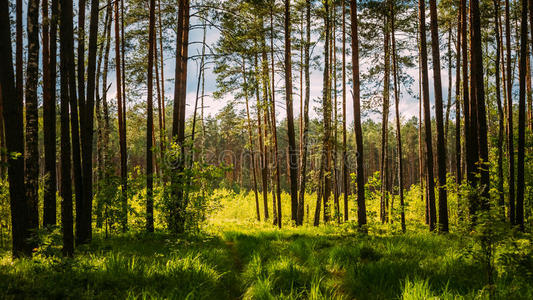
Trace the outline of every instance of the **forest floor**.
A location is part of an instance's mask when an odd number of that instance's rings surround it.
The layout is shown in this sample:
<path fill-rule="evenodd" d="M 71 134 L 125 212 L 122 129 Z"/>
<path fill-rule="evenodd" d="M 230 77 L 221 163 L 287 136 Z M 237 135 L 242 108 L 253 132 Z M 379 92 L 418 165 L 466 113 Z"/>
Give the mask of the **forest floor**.
<path fill-rule="evenodd" d="M 98 233 L 91 244 L 79 247 L 73 260 L 39 256 L 13 262 L 6 251 L 0 253 L 0 299 L 52 299 L 69 298 L 92 299 L 281 299 L 426 299 L 435 297 L 442 299 L 488 299 L 492 290 L 495 299 L 533 299 L 532 257 L 525 257 L 525 270 L 495 265 L 498 274 L 493 285 L 488 284 L 487 268 L 479 258 L 480 249 L 474 239 L 453 234 L 441 235 L 427 233 L 422 229 L 404 234 L 378 234 L 360 235 L 353 229 L 353 225 L 292 228 L 279 230 L 267 224 L 226 222 L 211 224 L 200 234 L 177 237 L 162 233 L 150 234 L 133 233 L 106 238 Z"/>

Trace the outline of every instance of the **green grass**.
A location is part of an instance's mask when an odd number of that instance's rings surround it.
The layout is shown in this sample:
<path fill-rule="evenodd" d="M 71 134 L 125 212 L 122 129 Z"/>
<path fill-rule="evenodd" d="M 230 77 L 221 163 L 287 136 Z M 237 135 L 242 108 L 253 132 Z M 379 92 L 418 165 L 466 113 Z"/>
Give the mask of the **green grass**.
<path fill-rule="evenodd" d="M 0 250 L 0 299 L 54 299 L 67 298 L 90 299 L 489 299 L 491 294 L 497 299 L 533 299 L 533 243 L 530 235 L 523 235 L 497 247 L 495 258 L 495 280 L 492 286 L 488 284 L 487 268 L 479 259 L 479 243 L 471 236 L 451 233 L 446 235 L 429 234 L 424 226 L 415 222 L 410 223 L 406 234 L 397 233 L 396 226 L 371 225 L 368 236 L 358 233 L 354 224 L 311 226 L 307 224 L 299 228 L 287 226 L 280 230 L 265 222 L 257 222 L 247 206 L 253 206 L 250 195 L 233 198 L 223 197 L 222 209 L 212 217 L 201 233 L 187 236 L 172 236 L 161 231 L 154 234 L 132 233 L 112 236 L 106 240 L 101 233 L 96 233 L 92 243 L 77 248 L 75 258 L 69 259 L 40 255 L 30 259 L 12 260 L 7 250 Z"/>

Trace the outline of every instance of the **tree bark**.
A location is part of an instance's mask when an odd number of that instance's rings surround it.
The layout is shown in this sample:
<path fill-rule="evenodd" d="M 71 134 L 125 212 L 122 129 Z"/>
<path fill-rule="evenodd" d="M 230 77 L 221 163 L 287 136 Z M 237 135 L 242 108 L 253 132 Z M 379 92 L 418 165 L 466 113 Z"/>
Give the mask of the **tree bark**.
<path fill-rule="evenodd" d="M 38 101 L 37 96 L 39 53 L 39 0 L 31 0 L 28 3 L 27 20 L 28 58 L 26 74 L 25 101 L 26 123 L 26 135 L 25 168 L 26 176 L 25 181 L 28 205 L 28 229 L 30 230 L 39 228 L 38 202 L 39 168 L 38 129 Z"/>
<path fill-rule="evenodd" d="M 455 108 L 455 148 L 456 170 L 456 182 L 459 187 L 462 183 L 461 160 L 461 104 L 461 93 L 460 95 L 461 87 L 461 42 L 464 37 L 462 35 L 462 14 L 459 8 L 458 13 L 457 39 L 456 50 L 456 67 Z"/>
<path fill-rule="evenodd" d="M 344 219 L 345 223 L 349 218 L 349 209 L 348 196 L 350 187 L 348 178 L 349 174 L 347 159 L 347 130 L 346 126 L 347 122 L 346 117 L 346 4 L 344 1 L 342 4 L 342 113 L 343 117 L 342 122 L 342 129 L 343 133 L 342 142 L 342 177 L 343 187 Z"/>
<path fill-rule="evenodd" d="M 305 95 L 303 113 L 303 120 L 302 149 L 302 153 L 300 171 L 301 172 L 299 186 L 298 216 L 298 220 L 297 221 L 298 225 L 302 225 L 303 221 L 305 201 L 306 178 L 307 164 L 307 158 L 309 150 L 308 142 L 309 130 L 309 113 L 310 91 L 310 54 L 311 32 L 311 0 L 306 0 L 305 17 L 306 29 L 304 47 L 304 61 L 305 91 Z"/>
<path fill-rule="evenodd" d="M 126 144 L 124 116 L 125 112 L 123 109 L 123 90 L 122 86 L 123 82 L 122 77 L 123 73 L 121 69 L 122 68 L 121 59 L 121 43 L 120 26 L 119 5 L 118 1 L 114 1 L 115 24 L 114 28 L 115 34 L 115 45 L 116 87 L 117 107 L 118 117 L 119 137 L 120 157 L 121 193 L 121 224 L 123 232 L 127 231 L 128 216 L 127 201 L 128 203 L 127 194 L 127 167 Z"/>
<path fill-rule="evenodd" d="M 405 211 L 403 189 L 404 185 L 403 176 L 403 156 L 402 149 L 401 126 L 399 106 L 400 100 L 400 95 L 398 67 L 398 63 L 396 57 L 396 49 L 395 26 L 395 16 L 394 7 L 391 2 L 390 10 L 391 14 L 391 26 L 392 48 L 392 61 L 394 85 L 395 106 L 396 120 L 397 153 L 398 165 L 398 191 L 399 191 L 401 226 L 403 234 L 406 232 L 405 215 Z"/>
<path fill-rule="evenodd" d="M 71 132 L 69 126 L 69 110 L 72 106 L 73 100 L 70 98 L 75 98 L 76 89 L 75 88 L 75 77 L 73 53 L 73 23 L 72 25 L 73 13 L 72 0 L 60 0 L 60 67 L 61 115 L 61 195 L 62 199 L 61 210 L 61 215 L 63 239 L 63 247 L 62 251 L 65 256 L 72 256 L 74 249 L 73 222 L 72 185 L 71 172 L 72 174 L 70 144 Z"/>
<path fill-rule="evenodd" d="M 420 44 L 421 52 L 421 63 L 423 99 L 424 119 L 426 157 L 425 161 L 426 167 L 426 180 L 429 214 L 429 231 L 436 231 L 436 214 L 433 173 L 433 154 L 432 143 L 431 120 L 430 112 L 429 89 L 427 58 L 426 24 L 425 13 L 425 0 L 419 0 L 419 7 Z"/>
<path fill-rule="evenodd" d="M 358 224 L 360 228 L 367 224 L 365 194 L 364 184 L 365 182 L 363 159 L 363 138 L 361 126 L 360 90 L 359 65 L 359 49 L 358 28 L 357 5 L 357 0 L 350 0 L 351 27 L 352 40 L 351 44 L 353 53 L 352 56 L 353 95 L 354 119 L 354 126 L 356 145 L 356 149 L 357 173 L 356 177 L 357 189 L 357 206 Z"/>
<path fill-rule="evenodd" d="M 501 82 L 500 77 L 500 67 L 501 51 L 499 21 L 500 3 L 498 0 L 494 0 L 494 7 L 495 13 L 494 18 L 495 22 L 496 46 L 495 76 L 496 99 L 498 114 L 498 134 L 497 149 L 498 153 L 497 164 L 497 169 L 498 179 L 497 186 L 499 199 L 498 204 L 501 210 L 502 216 L 505 216 L 505 206 L 503 184 L 504 186 L 503 169 L 503 149 L 504 127 L 504 115 L 502 105 L 500 87 Z"/>
<path fill-rule="evenodd" d="M 439 215 L 438 224 L 440 232 L 449 232 L 446 182 L 446 142 L 444 130 L 443 117 L 443 100 L 442 93 L 440 56 L 439 41 L 438 26 L 436 0 L 431 0 L 430 3 L 432 53 L 435 101 L 435 109 L 437 133 L 437 147 L 438 169 L 438 176 L 439 184 L 438 188 L 439 192 Z"/>
<path fill-rule="evenodd" d="M 3 104 L 3 117 L 5 128 L 5 134 L 6 146 L 8 153 L 14 153 L 19 155 L 8 155 L 8 175 L 12 230 L 12 256 L 15 258 L 31 254 L 32 249 L 30 245 L 27 241 L 29 235 L 27 219 L 27 205 L 24 178 L 24 161 L 23 157 L 24 149 L 23 114 L 23 99 L 17 87 L 13 70 L 13 64 L 11 44 L 11 33 L 9 11 L 9 0 L 0 0 L 0 55 L 3 59 L 0 63 L 0 91 Z M 18 4 L 22 4 L 17 1 L 17 14 L 19 9 Z M 17 41 L 18 39 L 18 29 L 17 31 Z"/>
<path fill-rule="evenodd" d="M 282 226 L 282 217 L 281 198 L 280 175 L 278 152 L 279 148 L 278 147 L 276 124 L 275 111 L 276 102 L 275 104 L 275 68 L 274 45 L 274 24 L 273 20 L 274 14 L 274 6 L 276 2 L 272 1 L 270 9 L 271 36 L 270 43 L 271 41 L 271 75 L 272 77 L 271 82 L 272 86 L 271 91 L 271 115 L 272 129 L 274 153 L 273 157 L 275 166 L 276 193 L 277 199 L 277 217 L 278 215 L 277 224 L 280 229 Z"/>
<path fill-rule="evenodd" d="M 390 81 L 390 36 L 389 19 L 388 12 L 385 16 L 385 23 L 383 28 L 384 42 L 384 82 L 383 89 L 382 112 L 381 144 L 380 172 L 381 188 L 380 213 L 381 221 L 383 223 L 388 222 L 389 211 L 388 210 L 389 206 L 388 191 L 389 180 L 388 173 L 389 175 L 388 164 L 388 119 L 389 113 Z"/>
<path fill-rule="evenodd" d="M 245 60 L 243 56 L 242 65 L 244 90 L 247 119 L 248 131 L 249 137 L 249 141 L 251 157 L 251 162 L 252 168 L 254 194 L 255 198 L 256 210 L 256 217 L 259 222 L 261 220 L 260 216 L 259 201 L 257 186 L 257 182 L 255 164 L 255 155 L 254 150 L 255 152 L 253 141 L 253 134 L 251 122 L 249 105 L 248 92 L 248 88 L 246 78 L 246 69 Z"/>
<path fill-rule="evenodd" d="M 43 125 L 45 160 L 44 191 L 43 214 L 43 226 L 52 225 L 56 225 L 56 195 L 57 187 L 56 164 L 56 65 L 57 47 L 56 43 L 58 10 L 58 0 L 53 0 L 51 10 L 51 18 L 48 17 L 48 0 L 43 0 L 42 8 L 43 20 Z"/>
<path fill-rule="evenodd" d="M 507 141 L 508 163 L 509 171 L 508 175 L 509 197 L 509 205 L 508 212 L 510 225 L 515 225 L 515 186 L 514 145 L 513 120 L 512 85 L 513 87 L 512 78 L 511 44 L 510 14 L 510 9 L 509 0 L 505 0 L 505 18 L 506 62 L 507 65 L 506 69 L 507 103 Z"/>
<path fill-rule="evenodd" d="M 153 188 L 153 107 L 153 77 L 154 51 L 156 46 L 155 39 L 155 0 L 150 0 L 149 7 L 149 23 L 148 52 L 147 83 L 147 117 L 146 140 L 147 145 L 146 148 L 146 182 L 147 186 L 146 203 L 146 232 L 154 232 L 154 217 Z"/>
<path fill-rule="evenodd" d="M 527 50 L 528 48 L 528 32 L 527 23 L 528 19 L 527 15 L 528 9 L 528 0 L 521 0 L 521 18 L 520 51 L 519 78 L 520 89 L 519 96 L 518 144 L 517 167 L 517 187 L 516 210 L 516 223 L 521 231 L 525 231 L 524 220 L 524 195 L 525 183 L 524 178 L 525 142 L 526 112 L 526 75 L 527 69 L 526 58 L 529 54 Z"/>
<path fill-rule="evenodd" d="M 484 77 L 482 54 L 480 21 L 479 0 L 472 0 L 470 3 L 471 21 L 470 25 L 471 43 L 471 91 L 475 91 L 475 98 L 471 102 L 471 116 L 477 117 L 477 133 L 478 145 L 478 160 L 475 161 L 480 177 L 481 190 L 480 199 L 475 201 L 481 210 L 489 210 L 489 198 L 490 180 L 488 166 L 488 153 L 487 126 L 485 106 L 485 97 L 483 75 Z M 475 121 L 471 118 L 472 123 L 470 125 Z"/>
<path fill-rule="evenodd" d="M 290 9 L 290 0 L 285 0 L 285 16 L 284 20 L 285 42 L 284 61 L 285 59 L 285 94 L 287 118 L 288 146 L 289 144 L 289 171 L 290 183 L 291 205 L 291 218 L 295 223 L 297 220 L 298 198 L 298 154 L 296 146 L 294 126 L 292 91 L 292 76 L 291 41 L 291 32 Z"/>

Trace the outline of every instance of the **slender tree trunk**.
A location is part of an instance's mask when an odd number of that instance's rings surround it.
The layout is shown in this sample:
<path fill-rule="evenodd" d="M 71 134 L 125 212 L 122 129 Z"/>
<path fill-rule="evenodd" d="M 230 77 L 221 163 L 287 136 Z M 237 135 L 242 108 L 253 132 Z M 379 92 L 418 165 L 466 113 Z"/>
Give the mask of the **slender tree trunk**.
<path fill-rule="evenodd" d="M 451 48 L 452 44 L 452 26 L 450 23 L 448 31 L 447 55 L 448 61 L 448 90 L 446 110 L 445 116 L 444 127 L 444 138 L 445 142 L 444 143 L 446 148 L 448 140 L 449 118 L 451 109 L 452 89 L 452 52 Z M 451 171 L 451 164 L 450 165 L 450 173 Z M 450 161 L 451 162 L 451 158 Z"/>
<path fill-rule="evenodd" d="M 464 37 L 462 35 L 462 15 L 460 10 L 458 10 L 458 19 L 456 53 L 456 68 L 455 107 L 455 148 L 456 170 L 456 182 L 459 187 L 462 183 L 461 160 L 461 107 L 460 103 L 461 98 L 460 94 L 461 88 L 461 42 Z M 460 194 L 458 198 L 460 200 Z"/>
<path fill-rule="evenodd" d="M 323 199 L 324 219 L 325 224 L 329 221 L 329 198 L 331 191 L 331 185 L 330 187 L 331 179 L 330 171 L 331 161 L 331 139 L 330 134 L 331 108 L 330 80 L 329 47 L 330 26 L 329 5 L 328 1 L 324 2 L 325 14 L 324 18 L 325 26 L 325 34 L 324 59 L 325 62 L 324 71 L 323 107 L 323 121 L 324 125 L 322 159 L 321 165 L 320 178 L 323 182 L 324 186 L 322 196 Z M 316 219 L 317 213 L 315 213 L 315 224 L 318 225 L 318 220 Z M 319 206 L 317 202 L 317 210 Z"/>
<path fill-rule="evenodd" d="M 425 161 L 426 169 L 426 182 L 428 197 L 429 219 L 429 231 L 436 231 L 436 214 L 433 173 L 433 157 L 432 140 L 431 123 L 429 93 L 428 66 L 427 65 L 427 45 L 426 36 L 425 1 L 421 0 L 419 2 L 419 15 L 420 37 L 422 80 L 423 99 L 424 117 L 425 140 L 426 152 L 425 150 L 426 157 Z M 440 67 L 435 69 L 440 70 Z"/>
<path fill-rule="evenodd" d="M 526 75 L 527 69 L 526 58 L 529 54 L 527 50 L 528 46 L 528 31 L 527 24 L 528 0 L 521 0 L 521 15 L 520 54 L 519 77 L 520 86 L 519 99 L 518 141 L 517 174 L 517 187 L 516 210 L 516 223 L 521 231 L 525 231 L 524 222 L 524 191 L 525 187 L 524 174 L 525 146 L 525 140 L 526 114 Z"/>
<path fill-rule="evenodd" d="M 352 39 L 351 44 L 353 53 L 352 56 L 353 95 L 354 117 L 354 127 L 357 153 L 356 157 L 357 165 L 357 174 L 356 178 L 357 188 L 357 206 L 358 224 L 360 228 L 367 224 L 364 183 L 365 181 L 364 173 L 363 157 L 363 137 L 361 127 L 360 89 L 359 68 L 359 49 L 358 28 L 357 5 L 357 0 L 350 0 L 351 29 Z"/>
<path fill-rule="evenodd" d="M 28 229 L 30 230 L 39 228 L 38 202 L 39 170 L 38 125 L 38 101 L 37 96 L 39 53 L 39 0 L 31 0 L 28 2 L 27 19 L 28 58 L 26 74 L 25 101 L 26 130 L 25 143 L 26 147 L 25 156 L 25 181 L 28 205 Z"/>
<path fill-rule="evenodd" d="M 159 70 L 158 55 L 157 36 L 154 36 L 154 45 L 153 43 L 154 51 L 154 64 L 156 81 L 157 101 L 158 118 L 159 128 L 159 132 L 160 158 L 162 162 L 164 158 L 164 145 L 165 135 L 163 127 L 163 102 L 162 98 L 164 93 L 165 92 L 161 90 Z M 157 162 L 156 164 L 156 174 L 158 171 L 161 176 L 161 168 L 157 169 Z M 161 69 L 165 66 L 161 65 Z M 153 137 L 155 140 L 155 132 Z M 155 141 L 154 144 L 155 147 Z"/>
<path fill-rule="evenodd" d="M 264 209 L 264 217 L 266 221 L 269 217 L 268 202 L 268 164 L 266 151 L 266 147 L 264 143 L 263 136 L 263 125 L 261 119 L 262 118 L 261 111 L 263 110 L 263 106 L 261 103 L 259 95 L 259 85 L 256 91 L 257 122 L 257 131 L 260 153 L 260 163 L 262 183 L 262 193 Z M 263 88 L 263 96 L 266 100 L 267 96 L 267 85 L 264 74 L 265 71 L 262 73 L 258 70 L 258 59 L 256 54 L 255 61 L 256 74 L 263 74 L 260 78 L 258 78 L 257 82 L 262 82 Z M 262 51 L 266 56 L 266 51 L 264 45 L 261 45 Z M 266 63 L 267 68 L 269 63 Z M 263 24 L 262 19 L 261 20 L 261 24 Z M 263 62 L 263 66 L 265 65 Z"/>
<path fill-rule="evenodd" d="M 108 55 L 108 52 L 103 51 L 108 49 L 111 20 L 111 11 L 112 7 L 108 0 L 106 5 L 106 12 L 104 22 L 103 40 L 99 47 L 98 54 L 97 70 L 95 90 L 96 92 L 96 104 L 97 136 L 97 171 L 95 183 L 96 186 L 95 191 L 97 195 L 101 192 L 101 187 L 106 185 L 106 183 L 102 184 L 102 182 L 108 180 L 105 172 L 106 168 L 106 148 L 104 144 L 104 131 L 106 130 L 105 125 L 103 111 L 102 96 L 106 93 L 104 84 L 102 95 L 100 92 L 100 77 L 102 77 L 102 62 L 104 59 L 104 55 Z M 103 224 L 103 202 L 101 197 L 96 197 L 96 204 L 95 212 L 96 216 L 96 227 L 101 228 Z M 104 75 L 107 76 L 107 69 Z"/>
<path fill-rule="evenodd" d="M 106 184 L 108 183 L 111 168 L 108 164 L 110 155 L 109 150 L 109 136 L 110 130 L 109 111 L 107 101 L 107 89 L 108 91 L 107 79 L 109 60 L 109 55 L 111 43 L 111 28 L 113 21 L 113 7 L 111 4 L 111 0 L 107 0 L 107 15 L 109 16 L 106 27 L 107 26 L 105 38 L 105 47 L 103 55 L 104 61 L 102 75 L 102 100 L 101 98 L 102 108 L 101 125 L 102 129 L 100 133 L 102 158 L 102 168 L 100 171 Z M 107 201 L 99 197 L 96 208 L 97 227 L 101 229 L 103 222 L 104 205 Z"/>
<path fill-rule="evenodd" d="M 77 228 L 77 243 L 86 243 L 91 241 L 92 237 L 92 202 L 93 198 L 92 189 L 92 159 L 93 137 L 95 90 L 96 72 L 97 45 L 98 31 L 99 5 L 99 0 L 91 0 L 90 18 L 88 58 L 87 71 L 87 95 L 86 102 L 80 102 L 80 107 L 83 107 L 81 118 L 82 130 L 83 180 L 83 190 L 84 194 L 82 200 L 82 211 L 76 215 L 82 217 L 80 224 L 82 228 Z"/>
<path fill-rule="evenodd" d="M 69 108 L 72 109 L 73 98 L 76 98 L 74 62 L 73 35 L 73 8 L 71 0 L 60 0 L 60 67 L 61 115 L 61 196 L 62 200 L 61 209 L 61 215 L 63 239 L 63 255 L 72 257 L 74 249 L 73 222 L 73 213 L 71 175 L 72 173 L 70 147 L 70 143 L 71 131 L 69 127 Z M 72 135 L 73 140 L 75 135 Z"/>
<path fill-rule="evenodd" d="M 418 121 L 418 155 L 419 171 L 420 193 L 420 200 L 424 203 L 425 207 L 425 224 L 428 225 L 429 223 L 429 210 L 427 198 L 427 194 L 425 188 L 425 180 L 426 180 L 424 172 L 425 168 L 424 164 L 425 154 L 423 148 L 422 142 L 423 138 L 422 125 L 422 104 L 423 100 L 422 93 L 423 95 L 422 80 L 422 72 L 421 67 L 422 61 L 421 54 L 422 52 L 420 40 L 420 28 L 419 21 L 417 18 L 417 37 L 418 59 L 418 98 L 419 102 Z"/>
<path fill-rule="evenodd" d="M 270 12 L 271 34 L 271 61 L 272 85 L 271 108 L 271 112 L 272 132 L 274 145 L 274 158 L 273 156 L 276 171 L 275 175 L 276 181 L 277 211 L 278 220 L 277 224 L 280 229 L 282 226 L 282 219 L 281 196 L 280 177 L 280 173 L 278 153 L 278 147 L 275 112 L 275 75 L 274 38 L 274 24 L 273 20 L 274 14 L 274 7 L 275 3 L 274 0 L 271 4 Z"/>
<path fill-rule="evenodd" d="M 51 19 L 48 18 L 48 0 L 43 0 L 42 8 L 43 16 L 43 112 L 45 160 L 44 191 L 43 216 L 43 226 L 52 225 L 56 225 L 56 193 L 57 187 L 56 164 L 56 65 L 57 48 L 56 44 L 58 9 L 58 0 L 53 0 L 51 9 L 52 11 Z"/>
<path fill-rule="evenodd" d="M 310 91 L 310 59 L 311 27 L 311 0 L 306 0 L 305 16 L 306 30 L 304 46 L 304 64 L 303 64 L 305 80 L 305 96 L 303 112 L 303 131 L 301 143 L 302 143 L 302 153 L 300 171 L 301 171 L 299 187 L 298 216 L 298 225 L 302 225 L 303 221 L 305 201 L 306 178 L 307 164 L 307 158 L 309 150 L 308 140 L 309 130 L 309 113 Z"/>
<path fill-rule="evenodd" d="M 188 50 L 189 16 L 189 0 L 180 2 L 179 9 L 178 24 L 177 47 L 175 80 L 173 121 L 172 136 L 173 140 L 178 144 L 181 150 L 176 169 L 181 174 L 185 165 L 185 147 L 184 143 L 185 139 L 185 117 L 186 89 Z M 173 214 L 173 224 L 171 224 L 172 231 L 179 233 L 184 233 L 185 212 L 187 204 L 184 198 L 184 190 L 185 178 L 181 175 L 173 177 L 173 193 L 177 199 L 176 210 Z"/>
<path fill-rule="evenodd" d="M 439 184 L 438 188 L 439 192 L 439 232 L 449 232 L 446 182 L 446 142 L 443 121 L 443 103 L 441 79 L 441 73 L 439 39 L 437 13 L 436 0 L 430 1 L 432 53 L 435 100 L 435 107 L 437 134 L 437 144 L 438 176 Z"/>
<path fill-rule="evenodd" d="M 147 144 L 146 149 L 146 171 L 147 175 L 146 180 L 147 187 L 146 200 L 146 228 L 147 232 L 154 232 L 154 217 L 153 188 L 153 110 L 153 79 L 154 51 L 156 49 L 155 36 L 155 0 L 150 0 L 149 7 L 149 23 L 148 52 L 147 84 L 147 118 L 146 141 Z"/>
<path fill-rule="evenodd" d="M 24 79 L 23 66 L 24 66 L 23 55 L 23 0 L 16 0 L 16 25 L 16 36 L 15 69 L 16 67 L 15 76 L 15 85 L 17 96 L 22 102 L 20 103 L 24 103 Z M 19 153 L 24 153 L 23 151 Z"/>
<path fill-rule="evenodd" d="M 79 0 L 77 8 L 78 8 L 77 39 L 77 82 L 79 110 L 79 114 L 80 132 L 83 134 L 85 131 L 84 125 L 85 119 L 85 79 L 85 38 L 86 40 L 85 32 L 85 28 L 86 0 Z M 76 242 L 78 242 L 78 238 L 76 235 Z M 76 216 L 78 219 L 78 210 Z M 80 230 L 76 227 L 76 231 Z"/>
<path fill-rule="evenodd" d="M 528 82 L 529 85 L 528 90 L 528 126 L 532 132 L 533 130 L 533 92 L 531 86 L 531 60 L 529 55 L 528 54 L 529 63 L 528 70 L 527 74 L 529 75 Z M 530 29 L 531 35 L 530 39 L 531 45 L 531 50 L 533 53 L 533 0 L 528 0 L 529 18 Z M 528 48 L 529 50 L 529 45 Z"/>
<path fill-rule="evenodd" d="M 384 83 L 383 90 L 382 113 L 381 149 L 380 169 L 381 187 L 380 218 L 382 223 L 388 222 L 388 208 L 389 204 L 388 193 L 389 178 L 388 176 L 389 172 L 388 167 L 388 124 L 389 106 L 390 84 L 390 39 L 389 16 L 385 14 L 385 24 L 383 28 L 384 42 Z"/>
<path fill-rule="evenodd" d="M 505 0 L 505 19 L 506 61 L 507 66 L 506 69 L 506 75 L 507 97 L 506 101 L 507 105 L 507 142 L 508 162 L 509 172 L 508 176 L 509 196 L 509 206 L 508 211 L 510 224 L 514 226 L 515 222 L 515 179 L 514 162 L 515 164 L 514 155 L 514 145 L 513 122 L 513 114 L 512 91 L 513 82 L 512 77 L 511 44 L 510 14 L 510 9 L 509 0 Z"/>
<path fill-rule="evenodd" d="M 0 63 L 0 91 L 3 104 L 3 117 L 5 129 L 5 134 L 6 146 L 8 153 L 24 153 L 23 110 L 23 99 L 15 80 L 15 76 L 13 70 L 13 64 L 11 44 L 11 33 L 9 11 L 9 0 L 0 0 L 0 55 L 3 59 Z M 12 256 L 15 258 L 31 254 L 32 249 L 27 240 L 29 236 L 27 214 L 28 211 L 26 198 L 24 178 L 24 160 L 10 155 L 8 158 L 8 175 L 12 230 Z M 18 17 L 19 6 L 22 2 L 17 1 L 17 53 L 18 55 L 19 15 Z M 17 66 L 17 84 L 19 79 L 18 72 L 19 68 Z M 20 63 L 17 56 L 17 64 Z"/>
<path fill-rule="evenodd" d="M 343 193 L 344 207 L 344 222 L 348 221 L 349 217 L 349 205 L 348 201 L 349 187 L 348 180 L 349 173 L 347 159 L 347 130 L 346 126 L 347 122 L 346 117 L 346 4 L 344 1 L 342 4 L 342 113 L 343 117 L 342 124 L 343 131 L 342 158 L 342 165 L 343 187 L 344 195 Z"/>
<path fill-rule="evenodd" d="M 504 115 L 502 105 L 500 89 L 501 80 L 500 79 L 500 64 L 501 54 L 499 18 L 500 7 L 500 3 L 498 0 L 494 0 L 494 5 L 495 13 L 494 17 L 495 23 L 496 45 L 495 77 L 496 98 L 498 113 L 498 139 L 497 143 L 498 159 L 497 158 L 498 164 L 497 168 L 498 178 L 497 187 L 499 196 L 499 200 L 498 204 L 501 210 L 502 216 L 505 216 L 505 206 L 503 184 L 504 186 L 503 169 L 503 155 L 504 121 Z"/>
<path fill-rule="evenodd" d="M 403 158 L 402 149 L 401 126 L 399 107 L 400 97 L 398 66 L 396 55 L 395 23 L 395 18 L 394 7 L 391 2 L 391 26 L 392 48 L 392 61 L 394 84 L 395 103 L 396 123 L 396 127 L 398 167 L 398 187 L 400 202 L 401 224 L 402 232 L 406 232 L 405 216 L 405 212 L 403 190 L 404 183 L 403 178 Z"/>
<path fill-rule="evenodd" d="M 115 24 L 114 28 L 115 34 L 115 42 L 116 90 L 119 134 L 120 160 L 121 190 L 121 224 L 123 232 L 127 231 L 128 216 L 127 201 L 127 168 L 126 145 L 124 116 L 125 112 L 123 109 L 123 90 L 122 86 L 123 82 L 122 77 L 123 73 L 121 69 L 122 67 L 121 58 L 121 43 L 120 26 L 119 4 L 117 0 L 114 2 Z"/>
<path fill-rule="evenodd" d="M 485 97 L 483 75 L 484 77 L 482 54 L 480 21 L 479 0 L 472 0 L 470 4 L 471 16 L 471 57 L 471 61 L 472 65 L 471 70 L 471 77 L 472 83 L 471 88 L 475 93 L 475 100 L 470 103 L 472 108 L 471 115 L 477 117 L 477 133 L 479 152 L 478 159 L 483 165 L 477 164 L 478 173 L 480 174 L 481 196 L 478 207 L 484 210 L 489 210 L 489 198 L 490 180 L 488 166 L 488 153 L 487 126 L 485 106 Z M 476 103 L 475 107 L 471 104 Z M 475 108 L 476 113 L 472 112 Z"/>
<path fill-rule="evenodd" d="M 284 20 L 285 42 L 285 88 L 285 94 L 287 118 L 287 126 L 289 150 L 289 171 L 290 183 L 291 205 L 291 218 L 295 223 L 297 220 L 298 198 L 298 154 L 296 146 L 294 126 L 292 91 L 292 79 L 291 44 L 291 32 L 290 9 L 290 0 L 285 0 L 285 16 Z"/>
<path fill-rule="evenodd" d="M 254 150 L 255 152 L 253 141 L 253 134 L 250 116 L 249 102 L 248 95 L 248 88 L 246 78 L 246 69 L 245 60 L 243 56 L 242 68 L 243 74 L 244 85 L 243 89 L 244 89 L 246 109 L 248 127 L 250 151 L 251 155 L 253 178 L 253 184 L 256 208 L 256 216 L 258 221 L 262 220 L 260 217 L 259 200 L 257 188 L 257 182 L 255 164 L 255 157 Z"/>
<path fill-rule="evenodd" d="M 333 104 L 334 119 L 333 124 L 333 131 L 334 129 L 332 145 L 333 151 L 333 183 L 335 219 L 340 223 L 341 213 L 340 214 L 339 191 L 339 183 L 338 181 L 339 177 L 337 165 L 338 166 L 337 160 L 338 158 L 337 152 L 338 154 L 338 115 L 337 108 L 338 110 L 337 87 L 337 67 L 336 34 L 336 19 L 337 15 L 336 12 L 337 8 L 335 4 L 333 4 L 332 15 L 332 19 L 333 21 L 331 37 L 332 43 L 332 60 L 331 64 L 332 68 L 333 84 L 333 95 L 334 99 Z"/>
<path fill-rule="evenodd" d="M 162 153 L 164 152 L 165 141 L 166 133 L 166 124 L 165 101 L 165 89 L 164 82 L 165 84 L 164 69 L 164 59 L 163 36 L 163 25 L 161 17 L 162 14 L 161 9 L 161 2 L 162 1 L 158 0 L 158 14 L 159 32 L 160 64 L 161 68 L 160 73 L 161 71 L 161 90 L 162 94 L 161 101 L 161 105 L 162 125 L 160 129 L 163 133 L 162 135 L 163 137 L 161 149 Z"/>

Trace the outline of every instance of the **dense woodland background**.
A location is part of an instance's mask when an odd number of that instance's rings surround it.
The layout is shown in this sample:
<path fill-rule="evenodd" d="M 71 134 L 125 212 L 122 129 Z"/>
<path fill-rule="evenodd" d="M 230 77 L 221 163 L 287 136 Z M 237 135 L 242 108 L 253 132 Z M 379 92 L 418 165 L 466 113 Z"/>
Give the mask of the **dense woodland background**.
<path fill-rule="evenodd" d="M 0 149 L 0 236 L 2 248 L 11 249 L 12 258 L 34 257 L 53 249 L 68 258 L 114 236 L 120 238 L 145 232 L 174 236 L 207 233 L 214 224 L 253 224 L 269 232 L 276 226 L 308 231 L 324 223 L 326 229 L 315 229 L 322 235 L 347 231 L 365 238 L 381 234 L 427 236 L 424 232 L 453 233 L 448 239 L 470 238 L 480 245 L 481 264 L 486 267 L 489 296 L 526 296 L 533 292 L 527 280 L 531 274 L 531 229 L 533 225 L 532 147 L 533 111 L 530 64 L 533 45 L 533 0 L 350 1 L 252 0 L 235 1 L 97 0 L 0 0 Z M 524 259 L 523 289 L 495 294 L 495 287 L 504 274 L 498 255 L 504 240 L 513 242 Z M 226 236 L 232 248 L 240 236 Z M 461 242 L 450 242 L 451 247 L 461 247 Z M 347 298 L 365 296 L 358 291 Z"/>

